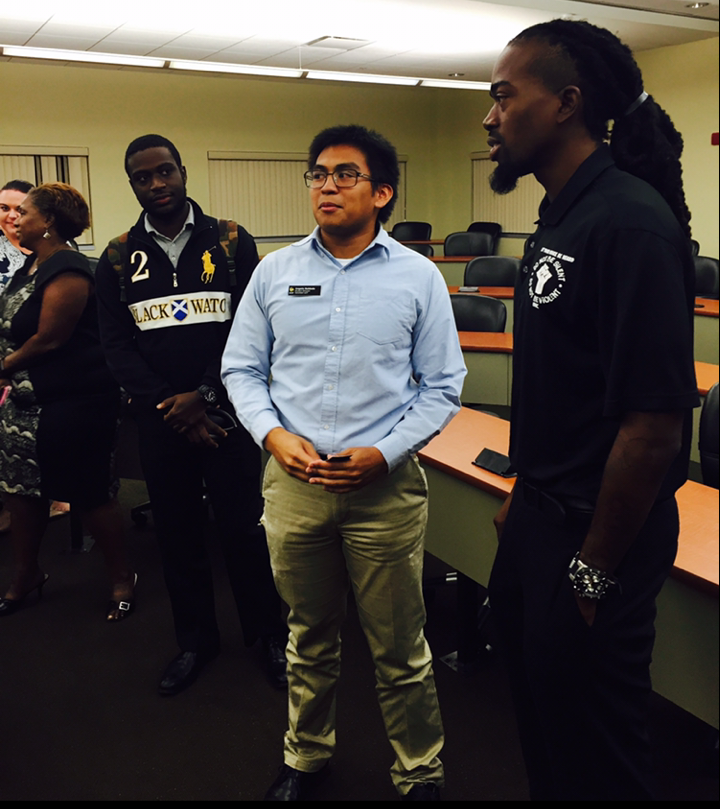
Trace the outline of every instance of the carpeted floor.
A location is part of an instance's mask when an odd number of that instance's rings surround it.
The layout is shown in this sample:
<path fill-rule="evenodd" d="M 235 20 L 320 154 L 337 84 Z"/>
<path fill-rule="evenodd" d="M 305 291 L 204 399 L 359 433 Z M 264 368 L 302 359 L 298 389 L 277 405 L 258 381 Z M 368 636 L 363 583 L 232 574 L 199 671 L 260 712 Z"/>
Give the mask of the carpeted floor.
<path fill-rule="evenodd" d="M 0 754 L 0 800 L 260 800 L 280 764 L 287 698 L 266 685 L 257 650 L 243 647 L 226 577 L 208 526 L 216 572 L 218 613 L 223 639 L 223 654 L 210 664 L 193 688 L 171 699 L 156 696 L 157 679 L 176 651 L 152 527 L 137 528 L 128 520 L 128 545 L 139 575 L 137 612 L 122 624 L 108 625 L 102 621 L 108 594 L 102 557 L 97 549 L 78 555 L 69 554 L 69 519 L 54 520 L 43 545 L 42 566 L 51 575 L 42 602 L 32 603 L 0 624 L 0 712 L 3 744 Z M 436 657 L 436 676 L 447 739 L 443 754 L 447 781 L 444 800 L 527 800 L 527 788 L 503 668 L 497 656 L 490 656 L 474 675 L 463 678 L 437 659 L 455 649 L 455 604 L 453 587 L 438 588 L 429 610 L 427 634 Z M 343 669 L 338 698 L 338 747 L 329 778 L 317 789 L 316 800 L 397 800 L 387 772 L 392 759 L 375 699 L 372 665 L 352 608 L 343 635 Z M 716 734 L 707 726 L 659 697 L 652 699 L 652 730 L 660 797 L 665 800 L 718 800 Z M 126 480 L 120 497 L 126 510 L 146 497 L 141 483 Z M 0 537 L 0 588 L 8 582 L 11 558 L 7 536 Z M 429 558 L 430 572 L 441 572 L 441 563 Z"/>

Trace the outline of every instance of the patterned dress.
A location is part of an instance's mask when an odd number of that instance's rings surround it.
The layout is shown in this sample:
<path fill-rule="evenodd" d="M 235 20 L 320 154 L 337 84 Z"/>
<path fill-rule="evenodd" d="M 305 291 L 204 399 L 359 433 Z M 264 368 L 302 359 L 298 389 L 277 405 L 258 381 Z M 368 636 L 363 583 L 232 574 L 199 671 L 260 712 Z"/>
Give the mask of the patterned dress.
<path fill-rule="evenodd" d="M 22 267 L 27 257 L 24 253 L 14 246 L 0 230 L 0 292 L 6 287 L 16 271 Z"/>
<path fill-rule="evenodd" d="M 11 392 L 0 410 L 0 489 L 6 493 L 40 497 L 40 474 L 36 449 L 36 440 L 40 409 L 35 397 L 34 390 L 27 371 L 20 371 L 13 375 Z M 10 294 L 6 292 L 0 295 L 0 356 L 4 357 L 16 349 L 11 336 L 11 325 L 13 317 L 34 291 L 36 275 L 31 275 L 25 283 Z"/>

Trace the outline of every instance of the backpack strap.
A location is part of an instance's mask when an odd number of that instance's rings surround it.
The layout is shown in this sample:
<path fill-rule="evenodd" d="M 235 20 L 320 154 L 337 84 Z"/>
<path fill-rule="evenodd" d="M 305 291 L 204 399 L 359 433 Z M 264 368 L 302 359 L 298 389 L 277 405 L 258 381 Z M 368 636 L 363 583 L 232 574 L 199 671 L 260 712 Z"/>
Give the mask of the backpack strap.
<path fill-rule="evenodd" d="M 236 267 L 234 258 L 237 250 L 238 240 L 238 225 L 236 221 L 232 220 L 218 219 L 219 241 L 226 255 L 231 286 L 236 286 L 237 282 L 236 275 Z"/>
<path fill-rule="evenodd" d="M 120 299 L 123 303 L 127 302 L 125 287 L 125 268 L 127 263 L 128 253 L 127 241 L 128 237 L 128 231 L 111 240 L 108 245 L 108 259 L 113 267 L 117 274 L 120 291 Z"/>

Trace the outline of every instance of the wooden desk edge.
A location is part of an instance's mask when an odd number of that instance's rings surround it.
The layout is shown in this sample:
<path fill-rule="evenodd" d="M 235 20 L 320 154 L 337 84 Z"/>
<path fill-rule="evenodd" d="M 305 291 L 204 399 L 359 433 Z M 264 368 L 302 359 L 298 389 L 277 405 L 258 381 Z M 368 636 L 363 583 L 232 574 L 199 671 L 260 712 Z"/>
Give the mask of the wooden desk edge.
<path fill-rule="evenodd" d="M 718 318 L 720 315 L 720 302 L 718 299 L 702 298 L 696 298 L 694 311 L 695 315 Z"/>
<path fill-rule="evenodd" d="M 502 502 L 511 492 L 515 482 L 514 478 L 504 478 L 472 465 L 471 451 L 463 462 L 468 468 L 464 469 L 451 463 L 447 463 L 437 457 L 435 452 L 428 454 L 426 447 L 418 452 L 418 456 L 423 463 L 439 470 L 468 484 L 499 498 L 498 510 Z M 692 588 L 716 598 L 720 598 L 720 587 L 717 578 L 713 581 L 675 564 L 670 574 L 673 578 L 683 582 Z M 507 452 L 507 442 L 504 448 L 499 444 L 499 436 L 496 440 L 489 440 L 490 448 L 500 452 Z M 703 488 L 701 484 L 689 483 L 691 488 L 695 486 Z M 434 439 L 442 442 L 442 433 Z M 460 418 L 463 422 L 467 418 L 466 414 Z M 451 428 L 452 422 L 445 429 Z M 716 564 L 713 569 L 717 568 Z"/>

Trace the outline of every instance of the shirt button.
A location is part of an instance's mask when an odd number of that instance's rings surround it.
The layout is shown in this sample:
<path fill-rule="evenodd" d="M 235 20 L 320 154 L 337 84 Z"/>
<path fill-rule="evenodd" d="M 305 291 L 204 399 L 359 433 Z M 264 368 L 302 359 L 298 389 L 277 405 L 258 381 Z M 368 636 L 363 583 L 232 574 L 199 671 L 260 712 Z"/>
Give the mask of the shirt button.
<path fill-rule="evenodd" d="M 340 274 L 346 274 L 346 269 L 345 271 L 344 269 L 340 271 Z"/>
<path fill-rule="evenodd" d="M 331 352 L 332 350 L 333 352 L 337 350 L 337 347 L 336 346 L 332 346 L 331 348 Z"/>
<path fill-rule="evenodd" d="M 325 424 L 327 425 L 323 425 L 323 429 L 326 430 L 328 430 L 330 428 L 329 425 Z"/>
<path fill-rule="evenodd" d="M 535 241 L 531 241 L 529 245 L 531 247 L 529 248 L 534 248 L 535 244 Z"/>
<path fill-rule="evenodd" d="M 326 387 L 326 390 L 330 391 L 334 389 L 334 387 L 332 384 L 328 384 Z"/>
<path fill-rule="evenodd" d="M 339 307 L 336 307 L 335 311 L 337 312 L 341 312 L 343 310 Z"/>

